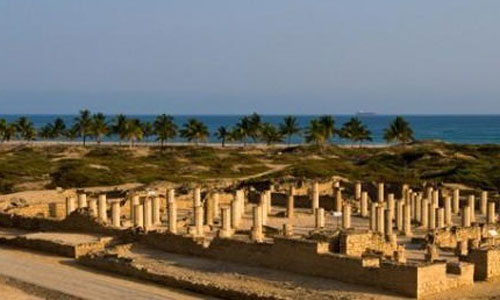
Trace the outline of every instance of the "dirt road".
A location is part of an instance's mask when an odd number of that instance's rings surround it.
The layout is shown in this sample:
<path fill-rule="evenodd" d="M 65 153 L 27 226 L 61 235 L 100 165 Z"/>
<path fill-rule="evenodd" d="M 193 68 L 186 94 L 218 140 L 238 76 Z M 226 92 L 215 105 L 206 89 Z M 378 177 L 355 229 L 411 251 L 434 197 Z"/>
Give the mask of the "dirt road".
<path fill-rule="evenodd" d="M 85 299 L 118 299 L 122 300 L 131 299 L 183 299 L 187 300 L 194 299 L 210 299 L 205 296 L 136 281 L 129 280 L 116 276 L 112 276 L 105 274 L 97 273 L 89 269 L 83 268 L 75 264 L 73 260 L 69 259 L 29 252 L 17 249 L 0 246 L 0 275 L 7 276 L 42 287 Z"/>

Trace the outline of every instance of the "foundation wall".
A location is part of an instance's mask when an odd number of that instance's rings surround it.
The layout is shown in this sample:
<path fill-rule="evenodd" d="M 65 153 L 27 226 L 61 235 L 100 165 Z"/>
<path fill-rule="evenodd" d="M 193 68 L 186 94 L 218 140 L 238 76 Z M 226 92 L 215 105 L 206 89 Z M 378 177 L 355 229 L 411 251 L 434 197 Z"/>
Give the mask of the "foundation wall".
<path fill-rule="evenodd" d="M 470 249 L 468 255 L 461 260 L 475 264 L 474 279 L 477 280 L 489 280 L 500 276 L 500 248 L 495 248 L 493 249 Z"/>
<path fill-rule="evenodd" d="M 351 232 L 347 234 L 340 234 L 340 247 L 339 252 L 346 255 L 360 257 L 364 254 L 368 252 L 377 252 L 381 253 L 385 256 L 392 256 L 396 249 L 388 241 L 387 243 L 383 235 L 368 231 L 361 231 L 359 232 Z"/>

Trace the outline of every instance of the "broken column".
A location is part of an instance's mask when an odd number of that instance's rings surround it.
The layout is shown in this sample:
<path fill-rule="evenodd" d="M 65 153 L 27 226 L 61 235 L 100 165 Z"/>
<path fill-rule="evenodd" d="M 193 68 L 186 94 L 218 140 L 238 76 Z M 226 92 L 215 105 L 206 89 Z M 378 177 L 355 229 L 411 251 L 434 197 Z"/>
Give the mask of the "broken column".
<path fill-rule="evenodd" d="M 445 216 L 444 212 L 445 212 L 444 208 L 438 208 L 437 211 L 437 217 L 436 215 L 437 223 L 437 228 L 444 228 L 445 226 Z"/>
<path fill-rule="evenodd" d="M 283 234 L 285 237 L 289 237 L 294 235 L 293 229 L 293 225 L 288 223 L 284 223 L 286 224 L 283 224 Z"/>
<path fill-rule="evenodd" d="M 155 196 L 153 199 L 152 206 L 152 211 L 153 209 L 152 215 L 152 219 L 153 225 L 157 225 L 161 224 L 160 214 L 160 210 L 161 200 L 159 196 Z"/>
<path fill-rule="evenodd" d="M 107 222 L 107 202 L 106 195 L 107 194 L 103 193 L 98 196 L 98 211 L 99 219 L 104 222 Z"/>
<path fill-rule="evenodd" d="M 385 208 L 382 206 L 384 205 L 378 205 L 376 209 L 376 231 L 379 233 L 383 234 L 385 233 L 384 224 L 384 216 Z"/>
<path fill-rule="evenodd" d="M 219 194 L 218 192 L 214 192 L 211 196 L 213 204 L 213 216 L 214 220 L 218 218 L 219 216 L 220 211 L 221 211 L 219 207 L 219 198 L 220 200 Z M 239 201 L 236 205 L 238 206 L 238 214 L 240 214 L 241 208 L 239 207 L 240 203 Z"/>
<path fill-rule="evenodd" d="M 262 212 L 263 210 L 261 206 L 254 206 L 253 209 L 253 223 L 251 233 L 251 240 L 258 242 L 263 242 L 264 237 L 263 232 L 262 216 Z"/>
<path fill-rule="evenodd" d="M 432 230 L 436 229 L 436 208 L 434 204 L 435 203 L 429 203 L 428 208 L 428 229 Z"/>
<path fill-rule="evenodd" d="M 470 209 L 470 218 L 471 222 L 475 222 L 476 221 L 475 214 L 475 196 L 473 195 L 469 195 L 468 198 L 468 205 Z"/>
<path fill-rule="evenodd" d="M 439 189 L 437 189 L 433 191 L 432 196 L 432 202 L 436 208 L 440 206 L 439 199 Z"/>
<path fill-rule="evenodd" d="M 446 226 L 451 226 L 452 224 L 452 199 L 450 196 L 446 196 L 444 199 L 444 217 Z"/>
<path fill-rule="evenodd" d="M 429 203 L 428 199 L 422 199 L 421 206 L 421 225 L 423 228 L 427 228 L 429 223 Z"/>
<path fill-rule="evenodd" d="M 311 194 L 312 200 L 312 211 L 315 212 L 318 207 L 319 209 L 319 186 L 318 182 L 314 182 L 312 186 L 312 190 Z"/>
<path fill-rule="evenodd" d="M 360 211 L 361 216 L 363 217 L 367 217 L 368 215 L 368 193 L 364 191 L 361 194 Z"/>
<path fill-rule="evenodd" d="M 152 226 L 152 202 L 150 197 L 148 196 L 147 198 L 146 196 L 143 202 L 144 218 L 143 220 L 144 222 L 144 229 L 146 230 L 150 230 Z"/>
<path fill-rule="evenodd" d="M 135 206 L 140 204 L 140 200 L 138 195 L 133 195 L 131 199 L 130 200 L 130 218 L 131 222 L 135 222 Z"/>
<path fill-rule="evenodd" d="M 343 189 L 339 188 L 336 190 L 335 205 L 335 212 L 340 212 L 342 211 L 343 201 L 342 194 L 342 190 Z"/>
<path fill-rule="evenodd" d="M 384 227 L 386 236 L 388 239 L 392 237 L 393 233 L 393 225 L 392 221 L 393 219 L 392 214 L 390 210 L 386 210 L 385 213 L 384 218 L 385 225 Z"/>
<path fill-rule="evenodd" d="M 84 208 L 88 206 L 87 203 L 87 198 L 85 193 L 79 193 L 78 196 L 78 208 Z"/>
<path fill-rule="evenodd" d="M 435 244 L 428 244 L 426 248 L 425 260 L 428 262 L 432 262 L 436 261 L 439 257 L 438 250 Z"/>
<path fill-rule="evenodd" d="M 267 210 L 266 196 L 265 193 L 261 193 L 260 196 L 259 208 L 260 206 L 262 210 L 261 220 L 262 218 L 262 223 L 263 225 L 267 225 L 267 219 L 268 215 Z"/>
<path fill-rule="evenodd" d="M 239 211 L 240 216 L 243 216 L 245 213 L 245 194 L 244 190 L 237 190 L 236 193 L 236 200 L 237 200 L 239 204 L 238 205 L 240 212 Z"/>
<path fill-rule="evenodd" d="M 203 237 L 204 235 L 203 212 L 204 214 L 203 205 L 202 207 L 201 205 L 194 208 L 194 225 L 193 236 L 198 237 Z"/>
<path fill-rule="evenodd" d="M 121 226 L 120 221 L 120 214 L 121 216 L 120 207 L 120 201 L 118 200 L 116 200 L 112 202 L 112 208 L 111 206 L 112 214 L 112 225 L 115 227 L 119 227 Z"/>
<path fill-rule="evenodd" d="M 420 223 L 421 223 L 422 219 L 422 194 L 420 193 L 418 193 L 415 199 L 415 220 Z"/>
<path fill-rule="evenodd" d="M 403 214 L 404 201 L 402 200 L 400 200 L 396 202 L 396 229 L 399 231 L 403 231 Z"/>
<path fill-rule="evenodd" d="M 266 203 L 267 213 L 270 214 L 272 213 L 272 193 L 270 189 L 265 191 L 266 199 Z M 319 200 L 318 200 L 318 204 L 319 202 Z M 319 194 L 319 190 L 318 193 Z M 319 196 L 318 197 L 318 198 L 319 199 Z"/>
<path fill-rule="evenodd" d="M 465 206 L 462 208 L 461 217 L 461 222 L 462 227 L 470 227 L 471 225 L 471 210 L 469 206 Z"/>
<path fill-rule="evenodd" d="M 215 207 L 214 202 L 214 198 L 212 197 L 208 197 L 206 201 L 206 211 L 205 209 L 206 215 L 206 224 L 210 226 L 212 226 L 214 225 Z"/>
<path fill-rule="evenodd" d="M 376 219 L 377 209 L 378 204 L 374 202 L 371 202 L 370 211 L 370 216 L 369 229 L 373 231 L 376 231 L 377 223 Z"/>
<path fill-rule="evenodd" d="M 316 229 L 320 229 L 325 227 L 325 220 L 324 209 L 322 208 L 317 208 L 315 211 L 315 227 Z"/>
<path fill-rule="evenodd" d="M 169 225 L 168 229 L 170 233 L 176 234 L 177 232 L 177 209 L 175 201 L 175 191 L 174 189 L 170 189 L 169 188 L 167 197 L 168 205 L 168 219 Z"/>
<path fill-rule="evenodd" d="M 227 238 L 232 236 L 233 235 L 233 231 L 230 224 L 231 224 L 231 217 L 230 208 L 228 207 L 223 207 L 221 210 L 222 223 L 222 227 L 219 231 L 218 233 L 219 237 L 223 238 Z"/>
<path fill-rule="evenodd" d="M 403 216 L 403 231 L 405 236 L 410 237 L 412 236 L 411 219 L 411 207 L 408 205 L 404 205 Z"/>
<path fill-rule="evenodd" d="M 457 188 L 456 187 L 453 191 L 453 204 L 452 209 L 453 213 L 458 214 L 460 209 L 460 200 L 459 202 L 460 196 L 460 190 Z"/>
<path fill-rule="evenodd" d="M 494 202 L 490 202 L 488 203 L 487 212 L 487 224 L 494 224 L 496 223 L 495 208 L 495 204 Z"/>
<path fill-rule="evenodd" d="M 349 203 L 345 203 L 343 207 L 342 222 L 342 226 L 344 229 L 348 229 L 351 228 L 351 206 Z"/>
<path fill-rule="evenodd" d="M 97 208 L 97 199 L 91 199 L 89 200 L 88 201 L 88 206 L 89 212 L 92 217 L 97 217 L 98 213 Z"/>
<path fill-rule="evenodd" d="M 483 191 L 481 192 L 480 203 L 480 211 L 481 215 L 485 216 L 487 213 L 488 194 L 487 192 L 488 191 Z"/>
<path fill-rule="evenodd" d="M 134 226 L 143 228 L 144 226 L 144 208 L 142 204 L 138 204 L 134 206 L 134 218 L 135 216 L 134 222 Z"/>
<path fill-rule="evenodd" d="M 290 188 L 289 194 L 287 200 L 287 216 L 289 219 L 293 219 L 294 217 L 294 201 L 295 189 L 292 185 Z"/>
<path fill-rule="evenodd" d="M 241 218 L 241 217 L 238 205 L 240 204 L 238 202 L 235 198 L 231 203 L 230 215 L 231 219 L 230 218 L 231 223 L 231 227 L 235 230 L 240 226 Z M 221 212 L 224 213 L 224 211 Z"/>
<path fill-rule="evenodd" d="M 193 207 L 201 206 L 202 205 L 201 198 L 201 189 L 200 187 L 196 187 L 194 190 L 193 195 Z"/>
<path fill-rule="evenodd" d="M 362 186 L 361 181 L 360 183 L 359 181 L 355 183 L 355 190 L 354 192 L 355 200 L 360 200 L 361 198 L 362 190 Z"/>
<path fill-rule="evenodd" d="M 384 201 L 384 183 L 378 183 L 378 197 L 377 199 L 379 203 L 385 202 Z"/>
<path fill-rule="evenodd" d="M 69 216 L 75 209 L 75 198 L 71 197 L 67 197 L 66 200 L 66 216 Z"/>
<path fill-rule="evenodd" d="M 392 219 L 395 213 L 395 203 L 394 194 L 390 193 L 387 198 L 387 208 L 390 213 L 390 216 Z"/>

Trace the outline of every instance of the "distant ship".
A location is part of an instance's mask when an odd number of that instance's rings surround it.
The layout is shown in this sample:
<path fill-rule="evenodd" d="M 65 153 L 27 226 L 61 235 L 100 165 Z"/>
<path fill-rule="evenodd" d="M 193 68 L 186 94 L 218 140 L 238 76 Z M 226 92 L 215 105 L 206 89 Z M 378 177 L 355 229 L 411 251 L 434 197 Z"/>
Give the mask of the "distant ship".
<path fill-rule="evenodd" d="M 377 114 L 373 112 L 358 111 L 357 113 L 356 111 L 356 116 L 374 116 Z"/>

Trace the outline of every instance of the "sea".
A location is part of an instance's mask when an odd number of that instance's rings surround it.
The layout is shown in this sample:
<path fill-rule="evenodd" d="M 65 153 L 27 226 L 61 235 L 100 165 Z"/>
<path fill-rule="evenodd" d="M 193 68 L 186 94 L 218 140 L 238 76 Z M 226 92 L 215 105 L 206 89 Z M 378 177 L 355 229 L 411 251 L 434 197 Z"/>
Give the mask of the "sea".
<path fill-rule="evenodd" d="M 438 140 L 446 142 L 461 144 L 500 144 L 500 115 L 402 115 L 410 124 L 414 132 L 414 137 L 419 140 Z M 214 134 L 218 127 L 222 126 L 233 127 L 242 116 L 238 115 L 173 115 L 175 123 L 180 127 L 190 118 L 195 118 L 205 123 L 211 133 L 208 142 L 218 143 Z M 396 116 L 392 115 L 368 115 L 357 115 L 371 132 L 373 140 L 365 144 L 384 144 L 383 134 L 384 130 Z M 33 122 L 35 127 L 39 128 L 52 121 L 59 116 L 66 122 L 67 126 L 73 124 L 76 115 L 36 115 L 25 115 Z M 285 116 L 281 115 L 261 115 L 263 121 L 276 125 L 280 124 Z M 311 119 L 319 117 L 314 115 L 296 115 L 300 128 L 306 128 Z M 337 130 L 354 115 L 333 115 Z M 156 115 L 126 115 L 131 118 L 137 118 L 143 121 L 153 122 Z M 0 115 L 4 119 L 9 122 L 14 122 L 22 115 Z M 304 142 L 302 133 L 292 137 L 291 142 L 295 144 Z M 341 144 L 350 144 L 350 141 L 340 139 L 336 137 L 332 141 Z M 112 136 L 103 139 L 109 141 L 117 141 L 117 137 Z M 106 117 L 112 122 L 114 116 L 110 115 Z M 175 142 L 184 142 L 181 138 L 177 137 Z M 148 141 L 154 141 L 155 137 L 150 137 Z"/>

